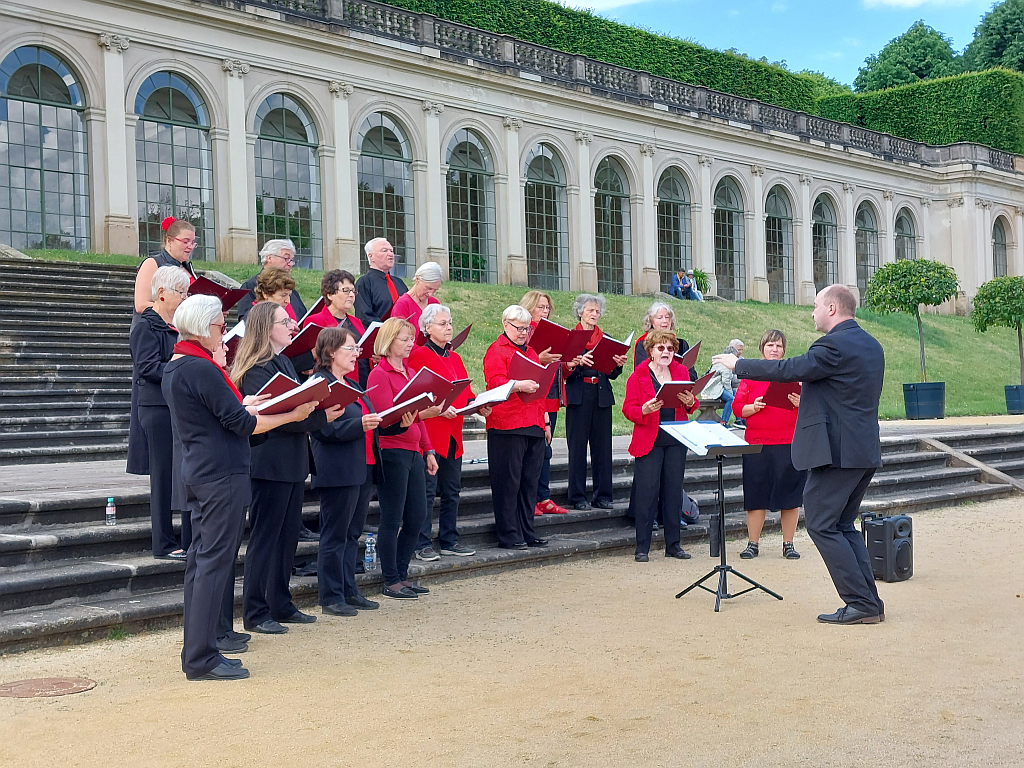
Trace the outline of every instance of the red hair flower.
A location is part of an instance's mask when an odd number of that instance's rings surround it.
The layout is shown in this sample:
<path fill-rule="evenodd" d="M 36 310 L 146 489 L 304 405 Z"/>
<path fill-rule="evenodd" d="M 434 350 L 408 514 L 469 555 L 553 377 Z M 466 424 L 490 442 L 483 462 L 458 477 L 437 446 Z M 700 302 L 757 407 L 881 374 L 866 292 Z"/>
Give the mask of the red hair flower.
<path fill-rule="evenodd" d="M 161 227 L 162 231 L 166 232 L 169 228 L 176 220 L 174 216 L 169 216 L 164 219 L 161 223 Z"/>

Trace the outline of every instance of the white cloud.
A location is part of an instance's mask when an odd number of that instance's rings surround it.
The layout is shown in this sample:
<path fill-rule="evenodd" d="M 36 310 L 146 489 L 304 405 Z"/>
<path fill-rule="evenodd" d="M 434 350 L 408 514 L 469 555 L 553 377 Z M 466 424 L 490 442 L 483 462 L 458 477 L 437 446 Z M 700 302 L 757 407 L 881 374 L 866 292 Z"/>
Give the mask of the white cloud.
<path fill-rule="evenodd" d="M 770 6 L 770 10 L 774 13 L 780 13 L 784 12 L 788 9 L 788 5 L 783 2 L 775 2 Z"/>

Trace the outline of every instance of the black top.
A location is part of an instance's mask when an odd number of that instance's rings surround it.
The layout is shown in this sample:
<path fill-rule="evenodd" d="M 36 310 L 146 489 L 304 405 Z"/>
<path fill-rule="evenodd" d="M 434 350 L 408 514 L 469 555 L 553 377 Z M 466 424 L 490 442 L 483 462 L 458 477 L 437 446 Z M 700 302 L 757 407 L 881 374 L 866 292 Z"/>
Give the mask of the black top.
<path fill-rule="evenodd" d="M 194 278 L 198 278 L 191 261 L 181 262 L 175 259 L 162 249 L 148 257 L 155 260 L 158 268 L 168 266 L 179 267 L 184 269 Z"/>
<path fill-rule="evenodd" d="M 645 339 L 642 338 L 636 342 L 634 353 L 634 369 L 644 362 L 648 357 L 644 344 Z M 679 347 L 677 354 L 682 355 L 686 353 L 690 347 L 686 340 L 677 336 Z M 696 381 L 698 377 L 694 367 L 689 367 L 688 372 L 691 381 Z"/>
<path fill-rule="evenodd" d="M 354 307 L 356 316 L 365 324 L 372 322 L 379 322 L 384 315 L 390 311 L 394 303 L 386 281 L 386 273 L 370 267 L 365 274 L 358 279 L 355 285 L 357 292 Z M 392 280 L 399 297 L 409 290 L 401 278 L 392 275 Z"/>
<path fill-rule="evenodd" d="M 616 367 L 611 374 L 605 374 L 596 370 L 580 365 L 575 368 L 566 378 L 565 384 L 567 405 L 582 405 L 584 387 L 593 385 L 584 383 L 584 378 L 591 378 L 596 377 L 598 381 L 598 407 L 611 407 L 615 404 L 615 400 L 610 381 L 618 378 L 622 371 L 622 366 Z"/>
<path fill-rule="evenodd" d="M 357 401 L 347 406 L 341 416 L 323 428 L 310 433 L 312 452 L 317 473 L 312 476 L 312 486 L 316 488 L 361 485 L 367 478 L 366 448 L 365 433 L 362 428 L 363 407 Z M 380 466 L 380 450 L 377 430 L 373 431 L 373 443 L 376 465 Z M 330 372 L 322 371 L 319 373 L 333 383 L 336 379 Z M 372 413 L 373 409 L 367 399 L 363 398 L 368 410 Z"/>
<path fill-rule="evenodd" d="M 133 378 L 132 385 L 135 392 L 135 404 L 143 406 L 167 406 L 160 387 L 165 365 L 172 358 L 174 345 L 178 340 L 178 332 L 166 323 L 154 309 L 148 308 L 141 313 L 140 320 L 130 331 L 130 346 L 133 363 Z"/>
<path fill-rule="evenodd" d="M 310 472 L 307 431 L 322 429 L 327 426 L 325 411 L 315 411 L 302 421 L 285 424 L 266 433 L 267 440 L 252 447 L 251 478 L 283 482 L 303 482 Z M 243 378 L 241 389 L 244 395 L 253 395 L 260 389 L 278 372 L 297 380 L 295 369 L 290 360 L 278 353 L 268 361 L 247 371 Z"/>
<path fill-rule="evenodd" d="M 237 307 L 239 320 L 244 320 L 247 315 L 256 301 L 255 289 L 259 273 L 253 276 L 241 284 L 240 288 L 248 289 L 249 293 L 238 302 Z M 290 300 L 290 304 L 292 309 L 296 316 L 296 320 L 300 320 L 305 315 L 307 310 L 297 290 L 292 289 Z"/>
<path fill-rule="evenodd" d="M 219 480 L 235 474 L 249 474 L 250 464 L 249 437 L 256 428 L 257 419 L 244 408 L 226 381 L 223 373 L 213 361 L 189 356 L 168 362 L 163 371 L 162 391 L 169 408 L 181 449 L 181 477 L 185 484 L 192 486 Z"/>

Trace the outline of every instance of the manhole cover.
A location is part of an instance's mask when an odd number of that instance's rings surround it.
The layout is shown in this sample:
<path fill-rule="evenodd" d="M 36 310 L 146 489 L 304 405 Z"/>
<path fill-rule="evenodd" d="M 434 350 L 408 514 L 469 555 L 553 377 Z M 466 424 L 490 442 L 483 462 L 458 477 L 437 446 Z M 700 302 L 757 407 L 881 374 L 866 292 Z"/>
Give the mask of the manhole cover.
<path fill-rule="evenodd" d="M 0 697 L 21 698 L 55 697 L 78 693 L 90 690 L 96 686 L 96 682 L 85 678 L 42 678 L 36 679 L 24 680 L 0 684 Z"/>

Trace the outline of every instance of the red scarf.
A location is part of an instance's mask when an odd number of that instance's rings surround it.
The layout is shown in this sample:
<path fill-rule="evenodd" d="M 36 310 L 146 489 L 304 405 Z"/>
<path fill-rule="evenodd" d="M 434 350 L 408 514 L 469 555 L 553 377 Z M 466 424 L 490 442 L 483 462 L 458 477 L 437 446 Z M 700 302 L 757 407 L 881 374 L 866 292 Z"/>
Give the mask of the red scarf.
<path fill-rule="evenodd" d="M 210 360 L 222 374 L 227 384 L 234 393 L 240 403 L 243 401 L 243 396 L 228 376 L 225 370 L 213 360 L 212 353 L 200 344 L 194 341 L 188 340 L 177 342 L 174 346 L 173 353 Z"/>

